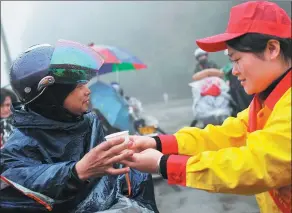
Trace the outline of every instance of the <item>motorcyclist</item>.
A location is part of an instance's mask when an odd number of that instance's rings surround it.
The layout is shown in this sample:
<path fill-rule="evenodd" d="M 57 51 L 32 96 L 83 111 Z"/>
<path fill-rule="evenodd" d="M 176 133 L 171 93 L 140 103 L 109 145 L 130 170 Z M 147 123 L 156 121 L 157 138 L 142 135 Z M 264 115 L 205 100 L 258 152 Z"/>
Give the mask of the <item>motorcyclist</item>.
<path fill-rule="evenodd" d="M 111 82 L 111 86 L 115 89 L 117 93 L 121 95 L 126 101 L 129 104 L 130 108 L 130 114 L 133 116 L 134 120 L 137 120 L 141 118 L 141 114 L 143 111 L 142 105 L 141 100 L 140 102 L 137 98 L 130 96 L 126 96 L 124 93 L 124 91 L 120 84 L 116 82 Z"/>
<path fill-rule="evenodd" d="M 124 90 L 123 89 L 118 82 L 111 82 L 111 86 L 115 89 L 117 93 L 121 95 L 123 98 L 124 96 Z"/>
<path fill-rule="evenodd" d="M 118 163 L 133 154 L 128 148 L 131 144 L 123 143 L 123 137 L 104 142 L 104 136 L 100 123 L 94 114 L 88 112 L 90 90 L 86 84 L 96 73 L 96 71 L 83 66 L 98 57 L 88 48 L 75 42 L 69 42 L 55 47 L 47 44 L 36 45 L 30 48 L 16 58 L 11 68 L 10 77 L 11 85 L 21 101 L 20 105 L 15 105 L 13 109 L 13 121 L 16 128 L 1 151 L 1 192 L 0 208 L 6 212 L 42 212 L 48 210 L 55 212 L 95 212 L 112 208 L 116 209 L 117 202 L 121 208 L 139 208 L 146 211 L 157 211 L 154 196 L 151 175 L 120 167 Z M 124 197 L 123 190 L 126 183 L 124 173 L 130 173 L 132 193 L 129 198 Z M 126 204 L 132 202 L 132 206 Z M 94 66 L 97 61 L 93 61 Z"/>
<path fill-rule="evenodd" d="M 216 63 L 208 59 L 208 52 L 205 51 L 200 48 L 198 48 L 194 51 L 194 55 L 197 62 L 196 66 L 194 70 L 194 73 L 197 73 L 205 69 L 212 68 L 218 69 L 218 67 Z"/>

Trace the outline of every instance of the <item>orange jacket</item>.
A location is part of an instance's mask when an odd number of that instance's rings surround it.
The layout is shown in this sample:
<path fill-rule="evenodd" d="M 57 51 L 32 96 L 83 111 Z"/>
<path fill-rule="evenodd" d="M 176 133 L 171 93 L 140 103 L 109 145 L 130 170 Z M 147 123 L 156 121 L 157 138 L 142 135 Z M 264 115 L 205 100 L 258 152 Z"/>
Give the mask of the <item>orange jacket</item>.
<path fill-rule="evenodd" d="M 181 129 L 174 135 L 165 135 L 159 136 L 161 143 L 163 154 L 171 154 L 167 161 L 167 175 L 169 184 L 177 184 L 213 192 L 230 193 L 248 195 L 256 194 L 257 200 L 262 213 L 291 213 L 291 72 L 290 70 L 268 97 L 264 103 L 264 107 L 259 106 L 256 97 L 248 109 L 238 114 L 237 118 L 230 117 L 220 126 L 209 125 L 204 129 L 188 127 Z"/>

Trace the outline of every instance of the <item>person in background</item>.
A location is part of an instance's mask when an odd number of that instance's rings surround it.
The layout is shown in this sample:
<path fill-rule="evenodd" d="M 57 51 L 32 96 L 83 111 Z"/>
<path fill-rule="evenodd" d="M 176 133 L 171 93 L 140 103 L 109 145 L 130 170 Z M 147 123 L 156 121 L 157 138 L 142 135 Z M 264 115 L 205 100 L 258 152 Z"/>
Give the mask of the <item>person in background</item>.
<path fill-rule="evenodd" d="M 136 98 L 132 96 L 126 96 L 124 93 L 124 91 L 120 84 L 117 82 L 111 82 L 111 85 L 120 96 L 127 102 L 130 107 L 130 112 L 134 118 L 135 120 L 140 118 L 141 114 L 143 111 L 143 109 L 141 101 Z M 132 113 L 131 111 L 132 109 L 133 111 Z"/>
<path fill-rule="evenodd" d="M 12 91 L 5 88 L 1 88 L 1 122 L 1 127 L 0 131 L 1 131 L 0 147 L 2 147 L 7 140 L 7 139 L 10 135 L 13 129 L 11 115 L 12 115 L 11 108 L 12 103 L 16 102 L 17 101 L 17 97 L 16 96 Z"/>
<path fill-rule="evenodd" d="M 128 97 L 124 97 L 124 91 L 120 84 L 117 82 L 111 82 L 110 85 L 114 88 L 116 92 L 122 96 L 122 97 L 126 98 Z"/>
<path fill-rule="evenodd" d="M 218 65 L 214 62 L 208 59 L 208 52 L 205 51 L 200 48 L 197 48 L 194 53 L 195 58 L 197 62 L 194 72 L 195 73 L 199 72 L 205 69 L 211 68 L 215 68 L 218 69 Z"/>

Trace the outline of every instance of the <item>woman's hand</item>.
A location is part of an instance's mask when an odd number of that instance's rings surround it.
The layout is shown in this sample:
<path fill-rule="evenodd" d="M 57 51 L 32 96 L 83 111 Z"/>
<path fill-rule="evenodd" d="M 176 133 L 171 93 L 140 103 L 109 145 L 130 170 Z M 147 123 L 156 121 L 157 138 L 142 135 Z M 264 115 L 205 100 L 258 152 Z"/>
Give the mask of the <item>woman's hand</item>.
<path fill-rule="evenodd" d="M 143 151 L 142 152 L 133 154 L 133 156 L 128 158 L 128 159 L 122 161 L 123 165 L 124 163 L 125 165 L 143 172 L 152 173 L 156 173 L 158 172 L 159 164 L 160 160 L 163 155 L 162 153 L 156 150 L 152 149 L 148 149 Z"/>
<path fill-rule="evenodd" d="M 132 150 L 137 153 L 139 153 L 147 149 L 156 149 L 156 142 L 154 138 L 145 136 L 131 136 L 129 137 L 130 141 L 133 141 L 133 143 L 130 148 Z"/>
<path fill-rule="evenodd" d="M 100 144 L 88 152 L 80 161 L 76 163 L 75 168 L 79 178 L 82 180 L 86 180 L 92 177 L 98 177 L 103 176 L 107 174 L 113 175 L 117 175 L 124 174 L 129 172 L 129 168 L 123 168 L 117 169 L 113 168 L 113 164 L 120 162 L 132 156 L 134 151 L 128 149 L 132 144 L 132 140 L 128 143 L 123 143 L 125 139 L 122 136 L 121 138 L 117 138 L 106 141 Z"/>

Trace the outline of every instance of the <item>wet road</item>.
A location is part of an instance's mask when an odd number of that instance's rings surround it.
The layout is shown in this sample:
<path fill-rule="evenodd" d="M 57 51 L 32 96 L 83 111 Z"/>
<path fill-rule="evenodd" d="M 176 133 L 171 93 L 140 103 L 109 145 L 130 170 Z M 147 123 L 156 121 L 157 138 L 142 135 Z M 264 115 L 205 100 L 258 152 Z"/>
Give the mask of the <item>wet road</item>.
<path fill-rule="evenodd" d="M 193 189 L 176 186 L 169 186 L 163 179 L 155 179 L 154 182 L 157 205 L 161 213 L 259 213 L 259 211 L 254 196 L 242 196 L 221 194 L 209 193 L 204 191 Z M 173 133 L 182 127 L 190 124 L 192 119 L 192 111 L 191 109 L 192 99 L 182 100 L 171 101 L 167 104 L 161 103 L 153 105 L 145 105 L 144 108 L 147 114 L 155 116 L 160 121 L 160 125 L 167 133 Z"/>

